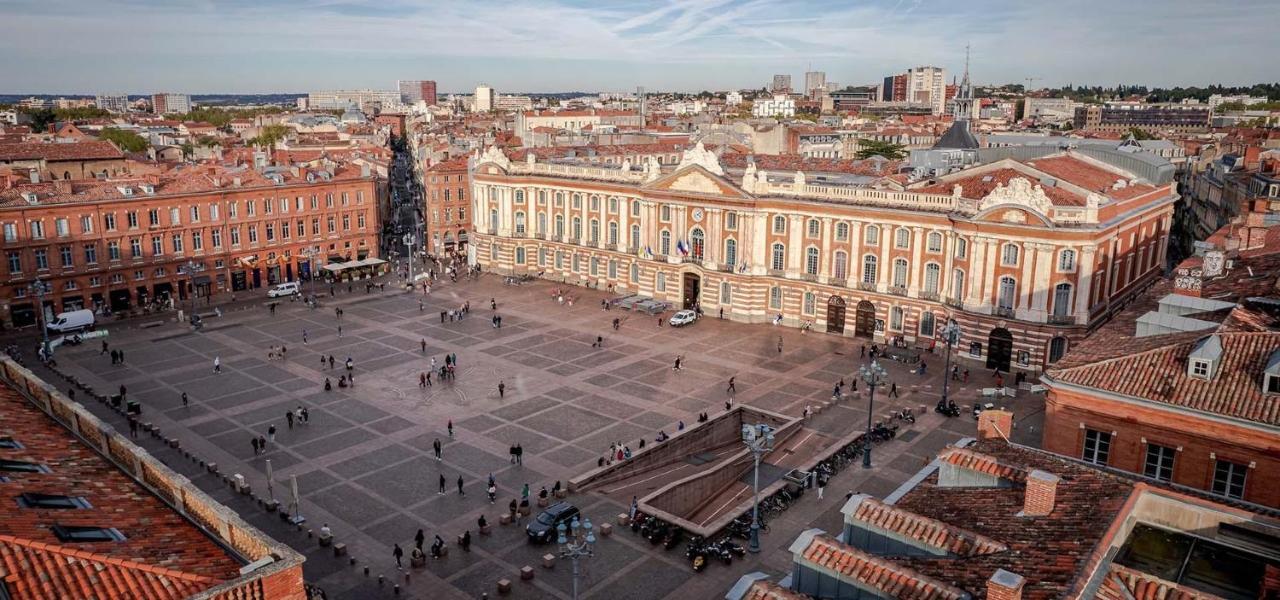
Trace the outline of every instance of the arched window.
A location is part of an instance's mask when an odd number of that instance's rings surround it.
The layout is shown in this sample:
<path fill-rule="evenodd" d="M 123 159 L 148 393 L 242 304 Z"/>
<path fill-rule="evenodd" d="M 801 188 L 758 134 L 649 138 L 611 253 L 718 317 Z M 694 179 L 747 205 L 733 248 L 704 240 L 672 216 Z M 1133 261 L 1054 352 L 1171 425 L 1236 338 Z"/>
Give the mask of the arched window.
<path fill-rule="evenodd" d="M 580 243 L 582 236 L 582 221 L 580 217 L 573 217 L 572 222 L 572 238 L 575 243 Z"/>
<path fill-rule="evenodd" d="M 665 273 L 659 271 L 656 275 L 656 290 L 663 293 L 666 289 L 666 282 Z"/>
<path fill-rule="evenodd" d="M 608 244 L 616 246 L 618 243 L 618 236 L 619 234 L 617 221 L 610 221 L 608 225 Z"/>
<path fill-rule="evenodd" d="M 721 283 L 720 288 L 720 305 L 728 305 L 732 303 L 732 295 L 731 286 L 729 282 L 726 281 Z"/>
<path fill-rule="evenodd" d="M 769 297 L 769 305 L 771 309 L 778 310 L 782 309 L 782 293 L 780 287 L 775 286 L 770 288 Z"/>
<path fill-rule="evenodd" d="M 525 213 L 521 211 L 515 212 L 515 230 L 517 234 L 522 235 L 525 233 L 526 229 L 525 217 Z"/>
<path fill-rule="evenodd" d="M 564 192 L 555 192 L 555 198 L 554 202 L 556 207 L 563 207 L 564 203 Z"/>
<path fill-rule="evenodd" d="M 572 208 L 576 210 L 581 209 L 582 205 L 582 195 L 578 193 L 574 193 L 572 196 Z"/>
<path fill-rule="evenodd" d="M 1074 250 L 1066 249 L 1067 250 L 1062 250 L 1059 256 L 1059 263 L 1058 267 L 1060 271 L 1067 272 L 1075 271 L 1076 259 L 1076 254 Z"/>
<path fill-rule="evenodd" d="M 517 247 L 515 251 L 515 262 L 518 264 L 524 264 L 526 261 L 526 250 L 522 247 Z"/>
<path fill-rule="evenodd" d="M 863 268 L 863 274 L 862 279 L 863 283 L 873 284 L 877 282 L 877 256 L 870 254 L 864 255 Z"/>
<path fill-rule="evenodd" d="M 771 267 L 773 270 L 782 271 L 785 267 L 785 248 L 783 244 L 779 243 L 774 243 L 772 246 Z"/>
<path fill-rule="evenodd" d="M 964 298 L 965 282 L 965 272 L 961 269 L 954 269 L 950 295 L 954 298 L 959 299 Z"/>
<path fill-rule="evenodd" d="M 638 250 L 640 245 L 640 226 L 633 224 L 630 229 L 630 250 Z"/>
<path fill-rule="evenodd" d="M 538 206 L 545 206 L 547 197 L 547 193 L 546 190 L 538 190 L 537 193 Z"/>
<path fill-rule="evenodd" d="M 1064 356 L 1067 349 L 1068 343 L 1067 338 L 1058 336 L 1051 339 L 1049 346 L 1048 361 L 1051 364 L 1058 362 Z"/>
<path fill-rule="evenodd" d="M 934 337 L 935 329 L 935 318 L 933 313 L 929 311 L 925 311 L 920 314 L 919 331 L 920 336 L 930 338 Z"/>
<path fill-rule="evenodd" d="M 935 294 L 939 292 L 940 274 L 941 267 L 935 263 L 928 263 L 925 268 L 923 290 L 928 293 Z"/>
<path fill-rule="evenodd" d="M 539 235 L 546 235 L 546 223 L 547 225 L 546 213 L 542 212 L 537 213 L 536 233 Z"/>
<path fill-rule="evenodd" d="M 844 280 L 849 276 L 847 271 L 848 267 L 847 263 L 848 259 L 847 254 L 843 251 L 837 251 L 834 255 L 834 277 L 838 280 Z"/>
<path fill-rule="evenodd" d="M 599 235 L 600 231 L 599 222 L 597 219 L 590 219 L 590 241 L 592 245 L 598 244 L 599 240 Z"/>
<path fill-rule="evenodd" d="M 942 234 L 938 232 L 929 232 L 927 239 L 927 250 L 930 252 L 941 252 L 943 241 Z"/>
<path fill-rule="evenodd" d="M 894 259 L 893 270 L 893 285 L 896 287 L 906 287 L 908 279 L 908 273 L 909 269 L 907 260 L 902 258 Z"/>
<path fill-rule="evenodd" d="M 1016 282 L 1012 277 L 1004 276 L 1000 280 L 998 302 L 998 307 L 1006 309 L 1012 309 L 1014 305 L 1016 288 Z"/>
<path fill-rule="evenodd" d="M 608 200 L 608 209 L 610 214 L 616 214 L 618 211 L 618 201 L 617 197 L 610 196 Z"/>
<path fill-rule="evenodd" d="M 875 225 L 868 225 L 865 230 L 864 237 L 865 244 L 874 246 L 879 244 L 879 227 Z"/>
<path fill-rule="evenodd" d="M 785 233 L 786 227 L 786 219 L 782 216 L 775 216 L 773 220 L 773 232 L 778 234 Z"/>
<path fill-rule="evenodd" d="M 889 326 L 891 330 L 897 331 L 901 331 L 903 327 L 904 315 L 903 308 L 895 306 L 890 309 L 890 321 Z"/>
<path fill-rule="evenodd" d="M 731 269 L 735 268 L 737 264 L 737 247 L 736 240 L 732 238 L 726 240 L 725 245 L 724 264 Z"/>
<path fill-rule="evenodd" d="M 1057 317 L 1065 317 L 1071 313 L 1072 285 L 1064 282 L 1057 285 L 1054 290 L 1054 297 L 1052 310 L 1052 314 Z"/>
<path fill-rule="evenodd" d="M 669 255 L 671 250 L 671 233 L 667 230 L 662 230 L 660 233 L 660 254 L 664 256 Z"/>
<path fill-rule="evenodd" d="M 818 248 L 810 246 L 806 251 L 806 257 L 805 272 L 810 275 L 817 275 L 819 267 L 819 252 Z"/>
<path fill-rule="evenodd" d="M 558 238 L 563 237 L 564 233 L 564 215 L 556 215 L 554 223 L 555 227 L 554 235 Z"/>
<path fill-rule="evenodd" d="M 1011 243 L 1003 245 L 1002 252 L 1002 264 L 1008 266 L 1015 266 L 1018 264 L 1019 254 L 1019 247 Z"/>
<path fill-rule="evenodd" d="M 592 195 L 590 198 L 590 209 L 593 211 L 599 211 L 600 197 L 597 195 Z"/>
<path fill-rule="evenodd" d="M 821 230 L 821 226 L 819 220 L 815 219 L 809 219 L 807 223 L 807 233 L 808 237 L 819 237 Z"/>
<path fill-rule="evenodd" d="M 837 241 L 848 241 L 849 235 L 849 224 L 842 222 L 836 224 L 835 235 Z"/>
<path fill-rule="evenodd" d="M 694 228 L 690 233 L 690 255 L 697 260 L 703 260 L 705 252 L 705 239 L 703 231 L 699 228 Z"/>
<path fill-rule="evenodd" d="M 895 246 L 898 248 L 908 248 L 910 245 L 910 239 L 911 235 L 910 230 L 904 227 L 899 227 L 895 233 Z"/>

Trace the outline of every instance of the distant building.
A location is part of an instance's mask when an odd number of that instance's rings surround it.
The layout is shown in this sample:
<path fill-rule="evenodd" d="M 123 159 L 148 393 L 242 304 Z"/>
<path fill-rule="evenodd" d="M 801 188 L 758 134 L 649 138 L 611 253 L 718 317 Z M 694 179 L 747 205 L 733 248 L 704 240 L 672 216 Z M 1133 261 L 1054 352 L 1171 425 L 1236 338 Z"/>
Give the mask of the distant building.
<path fill-rule="evenodd" d="M 469 157 L 463 156 L 434 164 L 424 170 L 424 237 L 429 251 L 437 255 L 462 249 L 466 245 L 471 221 L 469 195 Z"/>
<path fill-rule="evenodd" d="M 890 76 L 884 78 L 881 88 L 881 96 L 880 100 L 884 102 L 907 102 L 907 74 L 899 74 Z"/>
<path fill-rule="evenodd" d="M 1245 95 L 1235 95 L 1227 96 L 1219 94 L 1213 94 L 1208 99 L 1207 103 L 1210 109 L 1216 111 L 1221 104 L 1228 103 L 1239 103 L 1248 106 L 1265 103 L 1268 101 L 1268 97 L 1256 97 Z"/>
<path fill-rule="evenodd" d="M 1154 133 L 1173 131 L 1180 132 L 1201 131 L 1207 129 L 1212 111 L 1205 105 L 1159 104 L 1135 103 L 1110 103 L 1103 105 L 1088 105 L 1075 108 L 1073 121 L 1074 129 L 1086 131 L 1115 132 L 1121 133 L 1136 129 Z"/>
<path fill-rule="evenodd" d="M 775 74 L 769 91 L 786 93 L 791 91 L 791 76 L 783 74 Z"/>
<path fill-rule="evenodd" d="M 129 112 L 129 100 L 127 95 L 115 95 L 106 94 L 95 96 L 95 104 L 98 108 L 113 113 L 120 114 Z"/>
<path fill-rule="evenodd" d="M 945 114 L 946 106 L 946 74 L 943 68 L 928 66 L 922 66 L 909 69 L 906 73 L 906 100 L 910 102 L 929 105 L 935 115 Z"/>
<path fill-rule="evenodd" d="M 726 94 L 726 106 L 736 106 L 740 105 L 743 101 L 743 97 L 741 93 L 736 91 L 731 91 Z"/>
<path fill-rule="evenodd" d="M 860 107 L 865 106 L 876 100 L 876 89 L 868 87 L 858 87 L 846 90 L 831 92 L 829 95 L 832 102 L 832 110 L 839 112 L 844 112 L 858 110 Z"/>
<path fill-rule="evenodd" d="M 399 90 L 378 90 L 364 89 L 362 90 L 335 90 L 311 92 L 308 96 L 308 109 L 313 110 L 344 110 L 353 105 L 362 110 L 368 110 L 395 107 L 401 105 L 400 94 Z"/>
<path fill-rule="evenodd" d="M 494 110 L 494 89 L 486 85 L 482 84 L 475 88 L 472 107 L 474 112 L 489 112 Z"/>
<path fill-rule="evenodd" d="M 805 94 L 812 94 L 814 90 L 826 90 L 826 72 L 816 71 L 805 73 Z"/>
<path fill-rule="evenodd" d="M 192 108 L 192 104 L 189 96 L 184 94 L 164 93 L 159 93 L 151 95 L 151 100 L 152 112 L 157 115 L 174 114 L 183 114 L 191 112 Z"/>
<path fill-rule="evenodd" d="M 529 96 L 523 95 L 498 95 L 494 104 L 494 109 L 498 111 L 520 111 L 533 109 L 533 101 Z"/>
<path fill-rule="evenodd" d="M 424 101 L 429 105 L 434 105 L 437 103 L 436 86 L 436 82 L 431 80 L 402 80 L 397 83 L 400 96 L 401 102 L 408 105 L 416 104 L 419 101 Z"/>
<path fill-rule="evenodd" d="M 793 117 L 796 113 L 796 104 L 795 100 L 783 94 L 777 94 L 771 99 L 759 99 L 754 101 L 752 109 L 753 116 L 758 117 Z"/>
<path fill-rule="evenodd" d="M 1068 122 L 1074 118 L 1074 111 L 1081 104 L 1068 98 L 1047 98 L 1025 97 L 1024 102 L 1023 113 L 1020 117 L 1024 119 L 1030 119 L 1037 122 L 1054 123 Z"/>

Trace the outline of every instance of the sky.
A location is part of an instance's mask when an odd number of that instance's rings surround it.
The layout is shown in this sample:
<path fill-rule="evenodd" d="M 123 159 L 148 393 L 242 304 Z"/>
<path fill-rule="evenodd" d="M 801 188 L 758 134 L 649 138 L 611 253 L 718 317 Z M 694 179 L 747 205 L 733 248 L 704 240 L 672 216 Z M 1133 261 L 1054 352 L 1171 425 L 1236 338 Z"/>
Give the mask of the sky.
<path fill-rule="evenodd" d="M 798 86 L 806 69 L 825 71 L 828 80 L 851 85 L 870 84 L 914 65 L 939 65 L 958 75 L 963 70 L 966 44 L 972 48 L 971 77 L 975 84 L 1031 82 L 1033 86 L 1142 84 L 1156 86 L 1254 83 L 1277 80 L 1279 0 L 688 0 L 0 0 L 0 93 L 267 93 L 359 88 L 393 89 L 398 79 L 436 79 L 441 92 L 469 92 L 483 82 L 503 92 L 634 91 L 637 86 L 666 91 L 722 90 L 765 87 L 775 73 L 790 74 Z"/>

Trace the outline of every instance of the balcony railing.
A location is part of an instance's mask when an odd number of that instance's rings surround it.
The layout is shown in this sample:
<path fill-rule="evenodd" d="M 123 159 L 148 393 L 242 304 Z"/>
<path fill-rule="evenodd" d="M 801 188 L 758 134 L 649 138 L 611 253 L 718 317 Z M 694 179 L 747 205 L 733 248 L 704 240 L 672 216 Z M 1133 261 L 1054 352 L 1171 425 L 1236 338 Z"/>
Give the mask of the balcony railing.
<path fill-rule="evenodd" d="M 1008 318 L 1015 318 L 1015 311 L 1013 308 L 996 306 L 993 310 L 993 313 L 998 316 Z"/>
<path fill-rule="evenodd" d="M 727 264 L 719 264 L 716 270 L 723 272 L 730 273 L 734 272 L 734 266 Z"/>
<path fill-rule="evenodd" d="M 857 288 L 861 291 L 870 292 L 877 292 L 876 284 L 871 282 L 859 281 L 857 284 Z"/>
<path fill-rule="evenodd" d="M 541 240 L 546 240 L 547 238 L 546 234 L 544 233 L 536 233 L 532 236 L 536 239 Z"/>
<path fill-rule="evenodd" d="M 887 291 L 891 294 L 899 296 L 908 296 L 908 288 L 904 286 L 890 286 Z"/>
<path fill-rule="evenodd" d="M 769 276 L 778 277 L 784 277 L 786 271 L 777 269 L 768 269 L 767 273 Z"/>
<path fill-rule="evenodd" d="M 1076 318 L 1072 315 L 1049 315 L 1047 318 L 1047 322 L 1052 325 L 1072 325 L 1076 324 Z"/>
<path fill-rule="evenodd" d="M 953 297 L 946 297 L 941 301 L 946 305 L 955 308 L 963 308 L 963 303 L 961 299 Z"/>
<path fill-rule="evenodd" d="M 604 249 L 610 251 L 616 251 L 617 249 L 617 245 L 615 244 L 605 244 Z"/>
<path fill-rule="evenodd" d="M 849 283 L 848 279 L 844 278 L 836 278 L 834 277 L 829 279 L 828 283 L 833 286 L 844 287 L 848 287 Z"/>
<path fill-rule="evenodd" d="M 919 297 L 922 299 L 935 302 L 939 302 L 940 296 L 937 292 L 931 292 L 923 291 L 919 293 Z"/>
<path fill-rule="evenodd" d="M 819 277 L 815 274 L 807 273 L 803 273 L 799 276 L 802 280 L 810 282 L 817 282 Z"/>

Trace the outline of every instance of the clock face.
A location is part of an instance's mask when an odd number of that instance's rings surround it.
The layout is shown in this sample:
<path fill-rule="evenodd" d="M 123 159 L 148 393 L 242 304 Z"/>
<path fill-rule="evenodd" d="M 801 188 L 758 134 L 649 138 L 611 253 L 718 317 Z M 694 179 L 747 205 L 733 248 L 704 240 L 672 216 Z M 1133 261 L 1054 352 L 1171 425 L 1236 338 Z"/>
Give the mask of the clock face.
<path fill-rule="evenodd" d="M 692 217 L 694 221 L 701 221 L 703 216 L 703 209 L 697 208 L 692 211 Z"/>

